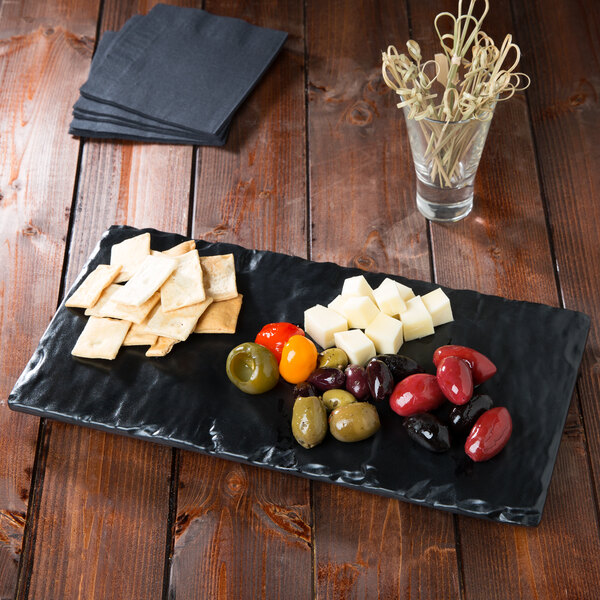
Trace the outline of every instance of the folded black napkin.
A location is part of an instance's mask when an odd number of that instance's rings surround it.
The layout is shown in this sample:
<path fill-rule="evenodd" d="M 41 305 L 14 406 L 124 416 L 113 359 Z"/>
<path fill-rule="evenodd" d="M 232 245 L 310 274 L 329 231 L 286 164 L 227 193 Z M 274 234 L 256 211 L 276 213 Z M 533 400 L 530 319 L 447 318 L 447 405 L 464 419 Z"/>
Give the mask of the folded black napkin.
<path fill-rule="evenodd" d="M 145 16 L 132 17 L 119 32 L 106 32 L 98 46 L 87 81 L 80 90 L 81 96 L 74 106 L 70 134 L 92 137 L 113 137 L 136 140 L 205 145 L 221 145 L 225 143 L 233 115 L 279 52 L 287 36 L 284 32 L 254 26 L 238 19 L 216 16 L 201 10 L 158 4 Z"/>

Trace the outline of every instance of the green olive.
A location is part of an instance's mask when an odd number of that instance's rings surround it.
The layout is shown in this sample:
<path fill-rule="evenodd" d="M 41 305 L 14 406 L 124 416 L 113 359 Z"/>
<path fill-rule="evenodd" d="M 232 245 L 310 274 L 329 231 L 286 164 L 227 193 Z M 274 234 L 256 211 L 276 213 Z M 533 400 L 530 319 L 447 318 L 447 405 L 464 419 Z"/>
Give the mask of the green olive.
<path fill-rule="evenodd" d="M 315 396 L 309 396 L 307 397 L 298 397 L 294 404 L 292 416 L 292 433 L 299 444 L 305 448 L 309 449 L 319 444 L 325 437 L 327 430 L 327 420 L 326 411 L 320 399 Z"/>
<path fill-rule="evenodd" d="M 272 352 L 265 347 L 255 343 L 247 342 L 237 346 L 229 353 L 226 364 L 226 373 L 231 382 L 241 390 L 249 394 L 259 394 L 274 388 L 279 379 L 278 364 Z"/>
<path fill-rule="evenodd" d="M 343 442 L 354 442 L 366 439 L 372 435 L 379 429 L 380 425 L 379 417 L 376 408 L 372 404 L 365 402 L 355 402 L 335 409 L 331 414 L 329 420 L 330 431 L 335 438 Z"/>
<path fill-rule="evenodd" d="M 337 348 L 330 348 L 319 353 L 318 358 L 317 367 L 320 368 L 322 367 L 333 368 L 344 370 L 349 363 L 348 356 L 344 350 Z"/>
<path fill-rule="evenodd" d="M 332 389 L 324 392 L 322 398 L 323 403 L 327 410 L 331 411 L 341 406 L 347 405 L 351 403 L 356 402 L 356 398 L 348 391 L 339 389 Z"/>

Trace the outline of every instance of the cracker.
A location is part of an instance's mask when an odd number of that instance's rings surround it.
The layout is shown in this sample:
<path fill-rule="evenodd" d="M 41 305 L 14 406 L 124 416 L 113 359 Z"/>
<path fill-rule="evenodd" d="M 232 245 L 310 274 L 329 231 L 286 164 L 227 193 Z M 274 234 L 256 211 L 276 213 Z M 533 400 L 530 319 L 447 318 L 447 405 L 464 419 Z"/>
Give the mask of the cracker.
<path fill-rule="evenodd" d="M 240 293 L 236 298 L 212 303 L 201 316 L 194 330 L 195 333 L 235 333 L 238 318 L 242 303 L 243 296 Z"/>
<path fill-rule="evenodd" d="M 160 357 L 164 356 L 169 353 L 178 340 L 171 338 L 159 336 L 156 341 L 147 351 L 145 355 L 148 357 Z"/>
<path fill-rule="evenodd" d="M 115 318 L 129 321 L 136 324 L 141 324 L 155 305 L 160 301 L 160 292 L 156 292 L 145 302 L 139 306 L 133 306 L 119 303 L 114 301 L 112 297 L 105 303 L 99 311 L 99 316 L 106 317 Z"/>
<path fill-rule="evenodd" d="M 97 317 L 106 316 L 101 314 L 102 309 L 117 291 L 122 288 L 122 286 L 114 283 L 105 288 L 100 297 L 97 301 L 91 308 L 87 308 L 84 314 L 87 316 L 93 316 Z"/>
<path fill-rule="evenodd" d="M 122 344 L 131 325 L 130 322 L 112 319 L 96 317 L 90 317 L 78 339 L 72 351 L 72 355 L 84 358 L 98 358 L 111 360 L 115 358 Z"/>
<path fill-rule="evenodd" d="M 174 257 L 183 255 L 193 250 L 196 248 L 196 244 L 194 240 L 187 240 L 165 251 L 161 251 L 151 250 L 151 254 L 165 254 L 163 255 Z"/>
<path fill-rule="evenodd" d="M 116 281 L 118 283 L 128 281 L 142 264 L 147 256 L 150 255 L 150 233 L 145 233 L 140 235 L 132 237 L 112 246 L 110 264 L 115 265 L 119 264 L 122 265 L 122 269 Z"/>
<path fill-rule="evenodd" d="M 126 336 L 123 343 L 123 346 L 141 346 L 146 345 L 151 346 L 158 340 L 158 335 L 148 332 L 146 325 L 133 323 Z"/>
<path fill-rule="evenodd" d="M 164 312 L 160 303 L 152 311 L 146 323 L 148 330 L 160 336 L 173 338 L 184 342 L 193 330 L 200 316 L 212 302 L 212 298 L 207 298 L 205 301 L 183 308 L 168 312 Z"/>
<path fill-rule="evenodd" d="M 193 250 L 177 258 L 178 262 L 178 266 L 162 286 L 160 292 L 162 308 L 166 312 L 171 311 L 201 302 L 205 300 L 206 296 L 203 284 L 203 277 L 197 250 Z"/>
<path fill-rule="evenodd" d="M 177 259 L 168 257 L 163 255 L 148 255 L 142 264 L 131 279 L 111 298 L 116 302 L 133 306 L 140 306 L 148 300 L 161 286 L 176 268 L 178 264 Z"/>
<path fill-rule="evenodd" d="M 207 296 L 211 297 L 216 301 L 225 300 L 235 298 L 238 294 L 236 284 L 236 279 L 234 259 L 233 254 L 227 254 L 214 256 L 200 257 L 200 260 L 204 275 L 204 284 Z"/>
<path fill-rule="evenodd" d="M 98 265 L 95 270 L 91 272 L 67 300 L 64 305 L 70 307 L 89 308 L 95 305 L 105 289 L 115 280 L 121 270 L 120 265 L 113 266 L 107 265 Z"/>

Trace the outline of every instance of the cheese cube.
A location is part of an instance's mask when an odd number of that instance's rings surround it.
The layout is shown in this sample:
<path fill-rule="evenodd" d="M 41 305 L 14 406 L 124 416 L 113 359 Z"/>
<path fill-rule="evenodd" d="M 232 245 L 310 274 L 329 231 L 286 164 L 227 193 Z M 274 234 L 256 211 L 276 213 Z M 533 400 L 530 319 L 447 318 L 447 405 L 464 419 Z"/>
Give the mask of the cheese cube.
<path fill-rule="evenodd" d="M 398 282 L 395 282 L 395 283 L 400 294 L 405 303 L 410 299 L 415 297 L 415 295 L 412 289 Z"/>
<path fill-rule="evenodd" d="M 325 349 L 334 346 L 334 333 L 348 330 L 348 324 L 345 318 L 338 313 L 331 309 L 320 305 L 316 305 L 304 311 L 304 328 L 306 333 L 318 344 Z"/>
<path fill-rule="evenodd" d="M 372 321 L 365 331 L 366 336 L 373 341 L 377 353 L 386 354 L 396 354 L 403 343 L 402 322 L 380 311 L 378 316 Z"/>
<path fill-rule="evenodd" d="M 387 315 L 394 316 L 398 315 L 406 310 L 406 306 L 396 282 L 388 278 L 386 278 L 381 284 L 380 286 L 373 290 L 375 299 L 380 310 Z"/>
<path fill-rule="evenodd" d="M 349 328 L 364 329 L 369 325 L 380 312 L 374 303 L 369 297 L 363 296 L 349 296 L 344 298 L 344 301 L 340 308 L 343 315 L 347 318 Z"/>
<path fill-rule="evenodd" d="M 375 303 L 375 298 L 371 287 L 366 280 L 364 276 L 360 275 L 355 277 L 347 278 L 344 282 L 341 294 L 343 296 L 367 296 Z"/>
<path fill-rule="evenodd" d="M 355 329 L 347 331 L 334 333 L 335 345 L 345 351 L 351 364 L 357 364 L 362 366 L 376 354 L 375 347 L 372 341 L 359 329 Z"/>
<path fill-rule="evenodd" d="M 347 298 L 341 295 L 337 295 L 327 306 L 327 307 L 335 311 L 343 316 L 344 315 L 342 307 L 346 299 Z"/>
<path fill-rule="evenodd" d="M 431 316 L 427 310 L 420 296 L 417 296 L 407 301 L 407 310 L 400 315 L 403 325 L 404 340 L 408 341 L 421 338 L 434 333 L 433 321 Z"/>
<path fill-rule="evenodd" d="M 453 316 L 451 308 L 450 300 L 440 287 L 439 288 L 422 296 L 423 303 L 431 315 L 434 327 L 440 325 L 453 321 Z"/>

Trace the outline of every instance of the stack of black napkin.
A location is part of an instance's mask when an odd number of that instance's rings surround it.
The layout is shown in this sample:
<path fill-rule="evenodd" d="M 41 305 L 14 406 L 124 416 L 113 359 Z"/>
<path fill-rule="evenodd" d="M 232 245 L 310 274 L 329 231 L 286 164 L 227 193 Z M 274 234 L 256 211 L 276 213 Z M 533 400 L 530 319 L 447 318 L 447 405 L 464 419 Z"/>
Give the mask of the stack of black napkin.
<path fill-rule="evenodd" d="M 93 59 L 88 80 L 80 89 L 80 97 L 74 105 L 70 133 L 82 137 L 115 138 L 164 143 L 220 146 L 225 143 L 233 115 L 277 55 L 288 35 L 283 32 L 254 26 L 237 19 L 216 16 L 201 10 L 158 4 L 146 15 L 132 17 L 119 32 L 106 32 L 100 41 Z"/>

